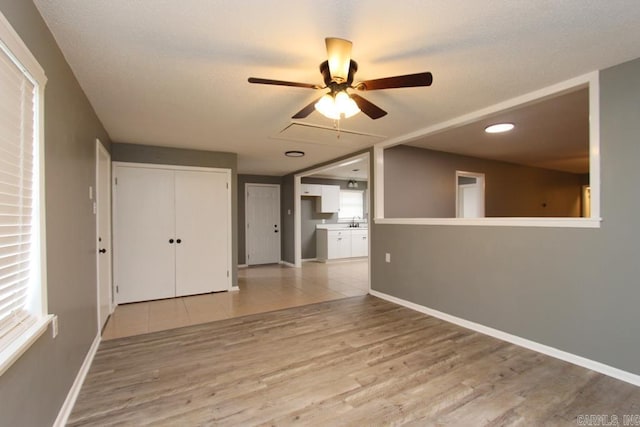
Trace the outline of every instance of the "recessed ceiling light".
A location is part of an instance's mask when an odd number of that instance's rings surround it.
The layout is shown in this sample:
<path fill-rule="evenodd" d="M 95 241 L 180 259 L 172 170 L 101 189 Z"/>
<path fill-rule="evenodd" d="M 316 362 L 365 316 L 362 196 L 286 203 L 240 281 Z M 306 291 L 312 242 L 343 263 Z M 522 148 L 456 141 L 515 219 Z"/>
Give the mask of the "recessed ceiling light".
<path fill-rule="evenodd" d="M 498 124 L 493 124 L 488 126 L 485 128 L 485 132 L 490 133 L 500 133 L 510 131 L 515 127 L 513 123 L 496 123 Z"/>
<path fill-rule="evenodd" d="M 288 157 L 302 157 L 306 154 L 303 151 L 293 150 L 289 151 L 287 151 L 283 154 Z"/>

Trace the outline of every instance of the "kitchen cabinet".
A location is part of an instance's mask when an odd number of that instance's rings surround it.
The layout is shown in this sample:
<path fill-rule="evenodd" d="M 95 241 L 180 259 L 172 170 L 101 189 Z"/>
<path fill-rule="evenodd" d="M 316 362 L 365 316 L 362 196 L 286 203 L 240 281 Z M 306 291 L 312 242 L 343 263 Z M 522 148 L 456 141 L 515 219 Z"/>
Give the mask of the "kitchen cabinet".
<path fill-rule="evenodd" d="M 351 229 L 351 257 L 363 257 L 368 256 L 368 230 Z"/>
<path fill-rule="evenodd" d="M 230 190 L 228 186 L 230 175 L 229 170 L 118 163 L 114 163 L 113 210 L 114 243 L 113 248 L 115 301 L 119 304 L 218 291 L 230 289 L 231 247 L 231 232 Z"/>
<path fill-rule="evenodd" d="M 322 196 L 322 185 L 318 184 L 303 184 L 305 183 L 301 184 L 301 195 L 304 196 Z"/>
<path fill-rule="evenodd" d="M 347 258 L 368 256 L 368 230 L 362 229 L 340 228 L 342 229 L 316 229 L 316 237 L 317 261 L 323 261 Z"/>
<path fill-rule="evenodd" d="M 320 199 L 316 203 L 316 211 L 320 213 L 336 213 L 339 211 L 340 203 L 340 187 L 337 185 L 321 185 L 321 195 Z"/>

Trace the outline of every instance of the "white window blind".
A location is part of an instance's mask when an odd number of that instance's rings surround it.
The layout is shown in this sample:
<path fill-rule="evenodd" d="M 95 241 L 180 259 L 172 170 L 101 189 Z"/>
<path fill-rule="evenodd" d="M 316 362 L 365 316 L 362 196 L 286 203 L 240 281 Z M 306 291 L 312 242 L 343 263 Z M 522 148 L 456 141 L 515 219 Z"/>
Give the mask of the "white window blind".
<path fill-rule="evenodd" d="M 340 198 L 339 219 L 347 220 L 360 219 L 360 220 L 364 219 L 364 192 L 357 190 L 340 190 Z"/>
<path fill-rule="evenodd" d="M 34 216 L 37 206 L 34 196 L 37 185 L 36 165 L 34 159 L 36 146 L 37 88 L 33 81 L 4 49 L 0 49 L 0 259 L 0 352 L 8 346 L 35 323 L 37 318 L 30 309 L 30 296 L 31 280 L 39 280 L 33 272 L 34 268 L 34 232 Z"/>

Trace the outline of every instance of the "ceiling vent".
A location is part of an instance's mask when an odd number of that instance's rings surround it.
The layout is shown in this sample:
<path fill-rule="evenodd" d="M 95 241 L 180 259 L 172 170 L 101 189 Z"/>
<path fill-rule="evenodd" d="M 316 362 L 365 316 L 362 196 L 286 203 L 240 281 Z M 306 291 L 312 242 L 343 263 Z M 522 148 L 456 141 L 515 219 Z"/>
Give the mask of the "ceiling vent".
<path fill-rule="evenodd" d="M 293 122 L 272 138 L 330 146 L 368 147 L 384 139 L 384 136 L 370 134 L 344 129 L 338 129 L 331 127 Z"/>

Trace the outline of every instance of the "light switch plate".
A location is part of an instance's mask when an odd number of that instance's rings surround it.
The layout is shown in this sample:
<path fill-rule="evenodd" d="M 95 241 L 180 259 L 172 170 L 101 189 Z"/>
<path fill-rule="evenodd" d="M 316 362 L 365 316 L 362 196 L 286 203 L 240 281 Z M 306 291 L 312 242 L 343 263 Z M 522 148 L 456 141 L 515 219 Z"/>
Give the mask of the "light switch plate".
<path fill-rule="evenodd" d="M 391 257 L 390 253 L 385 253 L 385 262 L 390 263 L 391 261 Z"/>

